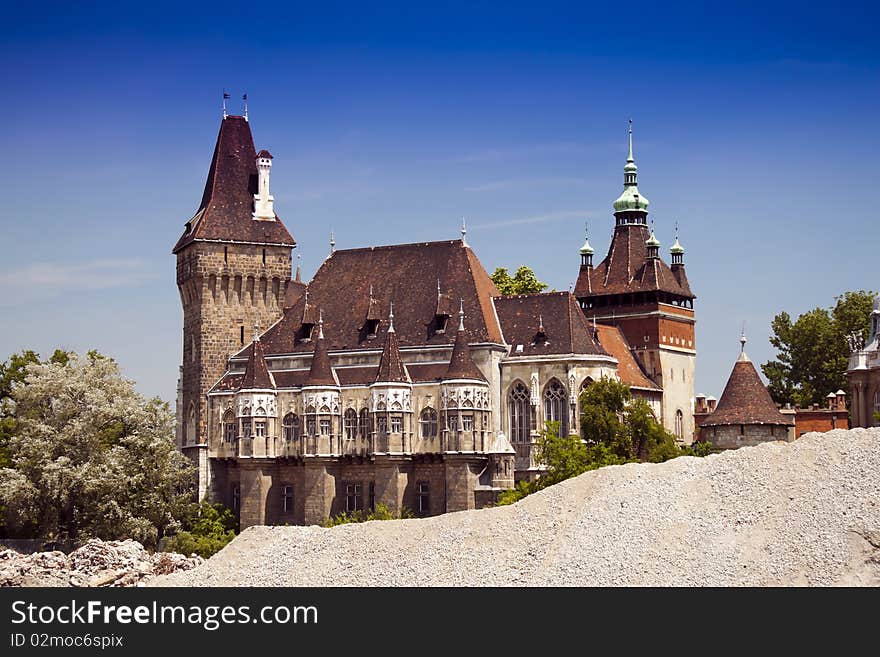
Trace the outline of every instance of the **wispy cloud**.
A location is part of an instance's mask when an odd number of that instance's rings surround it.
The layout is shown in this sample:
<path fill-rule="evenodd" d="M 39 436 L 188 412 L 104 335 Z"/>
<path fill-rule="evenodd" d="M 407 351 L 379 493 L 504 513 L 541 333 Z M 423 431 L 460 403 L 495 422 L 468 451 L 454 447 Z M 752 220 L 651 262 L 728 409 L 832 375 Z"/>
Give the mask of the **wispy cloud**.
<path fill-rule="evenodd" d="M 144 261 L 136 259 L 129 260 L 97 260 L 80 263 L 63 264 L 47 262 L 35 263 L 20 269 L 0 273 L 0 285 L 19 290 L 93 290 L 136 286 L 158 277 L 157 273 L 149 269 Z"/>
<path fill-rule="evenodd" d="M 537 215 L 523 217 L 504 219 L 492 222 L 473 224 L 468 224 L 468 230 L 485 230 L 520 225 L 544 223 L 566 219 L 579 218 L 589 218 L 597 215 L 597 211 L 587 210 L 566 210 Z"/>
<path fill-rule="evenodd" d="M 577 178 L 555 177 L 549 177 L 545 178 L 532 178 L 499 180 L 465 187 L 463 191 L 472 192 L 485 192 L 500 191 L 512 189 L 533 188 L 538 187 L 576 185 L 582 184 L 585 180 Z"/>

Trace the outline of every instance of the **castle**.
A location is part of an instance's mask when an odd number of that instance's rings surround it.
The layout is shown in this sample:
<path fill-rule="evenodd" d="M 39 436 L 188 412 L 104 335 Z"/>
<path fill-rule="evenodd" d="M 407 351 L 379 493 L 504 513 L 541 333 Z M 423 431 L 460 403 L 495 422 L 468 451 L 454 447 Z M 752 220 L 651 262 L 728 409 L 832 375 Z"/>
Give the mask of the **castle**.
<path fill-rule="evenodd" d="M 334 514 L 384 506 L 425 516 L 487 505 L 517 481 L 539 477 L 542 465 L 535 458 L 535 442 L 546 421 L 558 422 L 562 432 L 578 434 L 578 392 L 605 376 L 619 379 L 651 403 L 658 417 L 683 444 L 691 443 L 695 349 L 693 300 L 677 235 L 668 266 L 659 255 L 660 243 L 647 224 L 648 200 L 639 193 L 630 126 L 623 192 L 614 204 L 614 235 L 607 256 L 595 267 L 588 239 L 580 250 L 580 267 L 575 291 L 502 297 L 465 238 L 434 242 L 333 250 L 306 286 L 292 270 L 293 237 L 275 212 L 269 181 L 274 157 L 266 150 L 256 151 L 247 117 L 223 116 L 201 204 L 173 248 L 183 312 L 183 359 L 178 390 L 178 445 L 199 467 L 199 496 L 223 502 L 236 511 L 242 528 L 256 524 L 316 524 Z"/>

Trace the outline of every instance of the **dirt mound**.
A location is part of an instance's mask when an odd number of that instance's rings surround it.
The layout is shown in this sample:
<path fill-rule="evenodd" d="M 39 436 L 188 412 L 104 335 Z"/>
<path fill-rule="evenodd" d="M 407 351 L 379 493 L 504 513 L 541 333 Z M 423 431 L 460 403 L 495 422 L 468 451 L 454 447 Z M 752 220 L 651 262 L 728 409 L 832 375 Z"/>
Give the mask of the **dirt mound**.
<path fill-rule="evenodd" d="M 771 443 L 701 458 L 681 457 L 663 464 L 632 464 L 602 468 L 549 488 L 512 506 L 454 513 L 426 519 L 369 522 L 326 529 L 318 527 L 252 527 L 199 567 L 152 580 L 149 585 L 214 586 L 328 586 L 673 585 L 880 585 L 880 428 L 809 434 L 791 444 Z"/>

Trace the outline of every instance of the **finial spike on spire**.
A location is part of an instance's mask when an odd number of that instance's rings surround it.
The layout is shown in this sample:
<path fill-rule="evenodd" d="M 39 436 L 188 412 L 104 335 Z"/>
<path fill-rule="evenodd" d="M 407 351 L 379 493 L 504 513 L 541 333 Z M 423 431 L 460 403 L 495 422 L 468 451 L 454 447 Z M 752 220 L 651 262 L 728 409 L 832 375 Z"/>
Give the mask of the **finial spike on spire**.
<path fill-rule="evenodd" d="M 540 333 L 544 333 L 545 331 L 543 323 L 543 317 L 541 313 L 539 316 L 539 326 L 538 330 Z"/>
<path fill-rule="evenodd" d="M 628 138 L 628 148 L 629 146 L 627 162 L 631 162 L 634 161 L 633 150 L 632 125 L 633 122 L 631 118 L 629 119 Z"/>
<path fill-rule="evenodd" d="M 242 94 L 242 98 L 244 105 L 243 116 L 246 122 L 247 120 L 248 122 L 248 98 L 247 93 Z"/>
<path fill-rule="evenodd" d="M 295 282 L 301 282 L 301 254 L 297 254 L 297 263 L 295 277 Z"/>
<path fill-rule="evenodd" d="M 438 298 L 441 294 L 441 285 L 439 277 L 437 280 L 437 288 Z"/>
<path fill-rule="evenodd" d="M 322 309 L 319 309 L 319 323 L 318 321 L 319 328 L 318 339 L 320 340 L 324 339 L 323 326 L 323 314 Z"/>
<path fill-rule="evenodd" d="M 330 252 L 331 256 L 334 253 L 335 249 L 335 243 L 336 245 L 334 233 L 332 227 L 330 229 Z"/>
<path fill-rule="evenodd" d="M 741 353 L 738 360 L 749 360 L 745 353 L 744 348 L 747 341 L 745 334 L 745 321 L 743 321 L 742 326 L 740 341 L 741 345 Z"/>
<path fill-rule="evenodd" d="M 466 238 L 467 231 L 466 226 L 466 221 L 464 216 L 462 216 L 461 234 L 461 238 L 462 244 L 466 246 L 467 245 Z"/>
<path fill-rule="evenodd" d="M 373 286 L 374 285 L 370 284 L 369 289 L 369 295 L 371 301 L 373 298 Z"/>
<path fill-rule="evenodd" d="M 255 321 L 254 324 L 254 328 L 253 341 L 258 343 L 259 339 L 259 321 Z"/>
<path fill-rule="evenodd" d="M 389 325 L 388 332 L 391 333 L 395 332 L 393 321 L 394 320 L 393 307 L 393 301 L 390 302 L 389 319 Z"/>
<path fill-rule="evenodd" d="M 463 299 L 460 298 L 459 322 L 459 331 L 463 331 L 464 329 L 464 322 Z"/>
<path fill-rule="evenodd" d="M 230 98 L 230 94 L 226 92 L 224 87 L 222 94 L 222 113 L 223 119 L 226 119 L 228 115 L 227 113 L 226 100 Z"/>

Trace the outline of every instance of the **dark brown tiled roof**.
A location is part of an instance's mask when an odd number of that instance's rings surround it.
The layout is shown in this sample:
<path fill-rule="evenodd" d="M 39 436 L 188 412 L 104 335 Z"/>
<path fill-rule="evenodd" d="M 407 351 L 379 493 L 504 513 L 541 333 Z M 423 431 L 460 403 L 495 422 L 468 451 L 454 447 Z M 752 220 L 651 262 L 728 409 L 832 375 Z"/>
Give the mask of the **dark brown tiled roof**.
<path fill-rule="evenodd" d="M 265 149 L 261 149 L 257 154 L 257 158 L 273 159 L 273 157 L 269 151 Z"/>
<path fill-rule="evenodd" d="M 240 383 L 240 389 L 271 389 L 275 387 L 267 368 L 261 343 L 259 340 L 255 340 L 252 344 L 245 371 Z"/>
<path fill-rule="evenodd" d="M 581 267 L 574 293 L 579 298 L 602 295 L 650 291 L 661 291 L 692 299 L 695 298 L 682 271 L 680 276 L 676 277 L 665 262 L 658 258 L 648 259 L 645 243 L 649 236 L 648 229 L 646 225 L 623 225 L 615 228 L 614 236 L 605 259 L 596 268 Z"/>
<path fill-rule="evenodd" d="M 290 280 L 285 293 L 284 306 L 285 308 L 292 307 L 303 295 L 307 288 L 306 284 L 296 280 Z"/>
<path fill-rule="evenodd" d="M 336 386 L 337 382 L 333 375 L 325 339 L 320 334 L 315 342 L 315 346 L 309 374 L 303 385 L 314 386 Z"/>
<path fill-rule="evenodd" d="M 400 354 L 396 331 L 391 329 L 386 332 L 385 344 L 383 348 L 375 381 L 377 383 L 409 383 L 410 379 L 402 360 Z"/>
<path fill-rule="evenodd" d="M 794 424 L 794 419 L 779 412 L 768 391 L 764 385 L 751 361 L 742 357 L 736 363 L 714 412 L 702 420 L 701 426 L 749 424 L 786 425 Z"/>
<path fill-rule="evenodd" d="M 451 345 L 455 337 L 450 333 L 436 334 L 437 280 L 439 276 L 452 298 L 462 300 L 467 322 L 466 330 L 469 343 L 486 342 L 503 344 L 503 336 L 492 305 L 492 295 L 498 295 L 497 289 L 470 249 L 457 240 L 453 241 L 397 245 L 336 251 L 325 260 L 308 286 L 308 300 L 312 310 L 305 313 L 308 319 L 315 320 L 314 309 L 321 309 L 326 320 L 325 333 L 328 349 L 378 349 L 384 342 L 390 303 L 394 304 L 396 337 L 400 346 Z M 283 317 L 261 337 L 267 355 L 311 351 L 313 344 L 301 341 L 305 301 L 305 294 L 284 311 Z M 380 320 L 376 338 L 368 338 L 365 325 L 368 315 Z M 373 308 L 369 310 L 371 285 L 373 289 Z"/>
<path fill-rule="evenodd" d="M 253 219 L 253 196 L 257 191 L 256 153 L 249 124 L 243 117 L 229 116 L 222 120 L 202 200 L 195 216 L 173 248 L 176 252 L 193 241 L 204 240 L 218 240 L 287 245 L 293 247 L 296 243 L 277 215 L 275 221 L 259 221 Z"/>
<path fill-rule="evenodd" d="M 567 292 L 548 293 L 495 297 L 494 302 L 507 341 L 512 347 L 510 356 L 552 354 L 606 354 L 605 350 L 593 340 L 589 325 L 571 293 Z M 543 320 L 545 340 L 538 339 L 539 318 Z M 517 351 L 517 345 L 523 345 L 523 351 Z"/>
<path fill-rule="evenodd" d="M 608 353 L 618 360 L 618 373 L 621 382 L 631 387 L 658 391 L 662 390 L 645 373 L 632 352 L 629 344 L 619 327 L 597 323 L 596 328 L 601 344 Z"/>
<path fill-rule="evenodd" d="M 486 381 L 485 377 L 479 368 L 472 359 L 470 353 L 470 347 L 464 330 L 459 329 L 456 333 L 456 338 L 448 368 L 443 378 L 446 380 L 463 379 L 470 379 L 480 381 Z"/>

